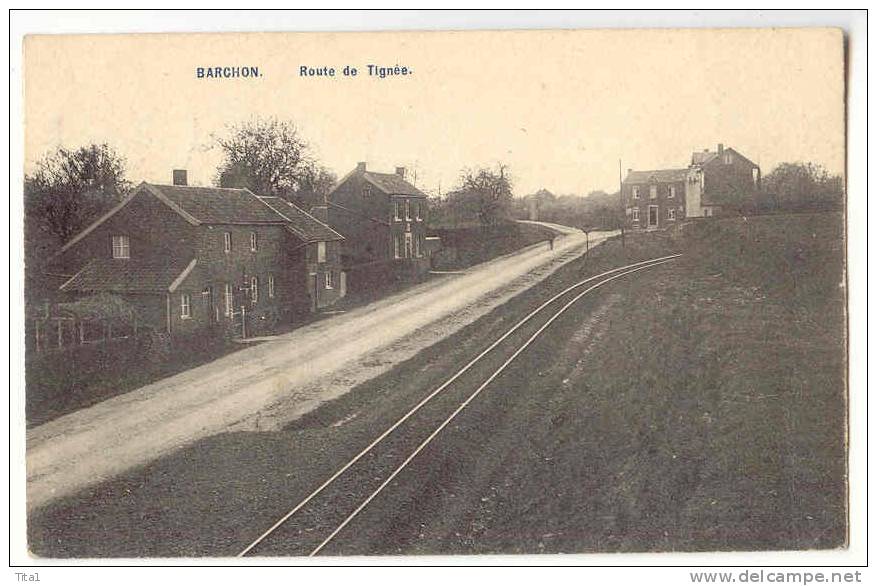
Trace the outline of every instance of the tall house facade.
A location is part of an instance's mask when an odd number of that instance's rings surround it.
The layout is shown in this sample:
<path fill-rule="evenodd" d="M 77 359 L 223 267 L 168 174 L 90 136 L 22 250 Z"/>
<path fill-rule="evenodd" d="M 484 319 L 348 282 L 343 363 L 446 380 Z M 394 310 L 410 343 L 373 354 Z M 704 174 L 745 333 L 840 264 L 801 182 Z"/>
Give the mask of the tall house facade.
<path fill-rule="evenodd" d="M 427 196 L 407 180 L 405 167 L 397 167 L 395 173 L 370 172 L 362 161 L 336 185 L 327 197 L 326 205 L 327 223 L 344 237 L 341 255 L 344 270 L 359 274 L 370 273 L 374 276 L 417 277 L 429 270 L 429 254 L 425 243 L 427 219 Z"/>
<path fill-rule="evenodd" d="M 629 170 L 622 184 L 622 195 L 628 228 L 650 230 L 665 229 L 686 218 L 705 218 L 739 213 L 752 205 L 761 188 L 761 171 L 759 166 L 733 148 L 726 148 L 720 143 L 715 151 L 707 149 L 692 154 L 688 167 L 645 171 Z"/>

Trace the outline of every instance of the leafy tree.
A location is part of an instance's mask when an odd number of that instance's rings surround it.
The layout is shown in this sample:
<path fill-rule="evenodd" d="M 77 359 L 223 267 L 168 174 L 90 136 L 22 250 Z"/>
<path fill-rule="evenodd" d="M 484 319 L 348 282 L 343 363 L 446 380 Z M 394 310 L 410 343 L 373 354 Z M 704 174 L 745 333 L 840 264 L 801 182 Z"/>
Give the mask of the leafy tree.
<path fill-rule="evenodd" d="M 455 217 L 464 221 L 476 220 L 483 225 L 495 225 L 509 220 L 512 215 L 512 185 L 505 166 L 500 164 L 496 171 L 485 168 L 464 171 L 457 188 L 448 194 L 447 202 Z"/>
<path fill-rule="evenodd" d="M 125 160 L 106 144 L 93 144 L 74 150 L 61 148 L 38 163 L 34 173 L 25 177 L 25 210 L 32 228 L 44 231 L 64 243 L 99 215 L 121 200 L 131 187 L 125 176 Z"/>
<path fill-rule="evenodd" d="M 323 189 L 330 173 L 312 160 L 308 153 L 308 145 L 291 122 L 271 119 L 255 119 L 248 122 L 230 126 L 228 136 L 215 138 L 225 158 L 217 171 L 218 183 L 224 187 L 247 188 L 260 195 L 283 197 L 292 201 L 317 195 Z"/>
<path fill-rule="evenodd" d="M 323 166 L 314 162 L 309 162 L 302 170 L 299 189 L 294 198 L 295 203 L 307 210 L 312 206 L 324 204 L 328 194 L 337 181 L 337 177 L 334 172 Z"/>
<path fill-rule="evenodd" d="M 805 163 L 782 163 L 762 178 L 762 190 L 769 206 L 781 209 L 835 209 L 843 206 L 844 191 L 843 178 L 838 175 L 831 175 L 820 165 L 807 162 Z"/>

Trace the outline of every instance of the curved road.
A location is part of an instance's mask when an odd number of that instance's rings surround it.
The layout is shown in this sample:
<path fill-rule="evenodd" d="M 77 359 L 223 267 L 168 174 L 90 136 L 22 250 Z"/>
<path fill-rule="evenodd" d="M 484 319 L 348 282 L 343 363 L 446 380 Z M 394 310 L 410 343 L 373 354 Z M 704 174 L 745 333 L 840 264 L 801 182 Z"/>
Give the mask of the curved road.
<path fill-rule="evenodd" d="M 543 242 L 471 268 L 459 274 L 444 276 L 364 307 L 312 324 L 266 342 L 41 425 L 27 431 L 27 486 L 29 510 L 94 483 L 100 482 L 207 436 L 243 426 L 247 428 L 273 428 L 308 411 L 387 370 L 470 323 L 523 290 L 529 288 L 584 251 L 585 235 L 578 230 L 553 224 L 545 224 L 561 233 L 551 251 Z M 613 235 L 614 231 L 590 234 L 591 247 Z"/>

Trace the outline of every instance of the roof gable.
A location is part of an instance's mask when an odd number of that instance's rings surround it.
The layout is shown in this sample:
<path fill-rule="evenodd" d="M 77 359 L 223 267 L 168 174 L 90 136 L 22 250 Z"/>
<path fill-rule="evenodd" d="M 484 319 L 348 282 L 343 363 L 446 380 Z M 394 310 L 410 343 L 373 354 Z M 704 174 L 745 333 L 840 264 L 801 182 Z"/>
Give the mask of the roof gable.
<path fill-rule="evenodd" d="M 631 170 L 625 179 L 623 183 L 654 183 L 677 182 L 685 181 L 689 169 L 661 169 L 659 170 L 653 170 L 639 171 Z"/>
<path fill-rule="evenodd" d="M 343 240 L 343 236 L 321 221 L 292 203 L 282 198 L 274 196 L 259 196 L 260 200 L 267 205 L 276 213 L 287 221 L 287 229 L 304 242 L 311 242 Z"/>
<path fill-rule="evenodd" d="M 389 195 L 406 195 L 416 197 L 427 197 L 424 193 L 418 189 L 399 175 L 388 173 L 378 173 L 367 171 L 362 174 L 367 180 L 383 192 Z"/>

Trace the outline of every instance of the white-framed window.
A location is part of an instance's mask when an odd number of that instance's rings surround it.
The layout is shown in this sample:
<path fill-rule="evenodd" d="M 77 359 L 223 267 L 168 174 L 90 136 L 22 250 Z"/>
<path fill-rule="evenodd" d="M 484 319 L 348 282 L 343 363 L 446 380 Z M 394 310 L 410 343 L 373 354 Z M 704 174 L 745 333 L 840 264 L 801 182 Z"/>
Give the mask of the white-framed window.
<path fill-rule="evenodd" d="M 420 258 L 422 255 L 422 247 L 421 240 L 422 236 L 420 234 L 416 234 L 414 241 L 414 249 L 415 257 Z"/>
<path fill-rule="evenodd" d="M 405 218 L 408 222 L 409 221 L 411 220 L 410 207 L 410 200 L 405 199 L 404 204 Z"/>
<path fill-rule="evenodd" d="M 676 187 L 672 185 L 668 187 L 668 195 L 667 197 L 671 199 L 676 197 Z"/>
<path fill-rule="evenodd" d="M 640 195 L 639 190 L 639 186 L 632 186 L 632 198 L 635 199 L 639 199 Z"/>
<path fill-rule="evenodd" d="M 712 209 L 707 207 L 703 209 L 704 213 L 704 216 L 708 217 L 712 215 Z"/>
<path fill-rule="evenodd" d="M 401 253 L 400 248 L 401 248 L 400 243 L 400 237 L 398 234 L 393 236 L 393 250 L 394 258 L 397 259 L 401 258 L 400 253 Z"/>
<path fill-rule="evenodd" d="M 187 319 L 191 318 L 191 296 L 187 293 L 183 293 L 181 296 L 181 319 Z"/>
<path fill-rule="evenodd" d="M 230 283 L 226 283 L 224 288 L 225 290 L 225 316 L 232 316 L 234 309 L 234 302 L 232 285 Z"/>
<path fill-rule="evenodd" d="M 725 152 L 724 155 L 724 164 L 729 165 L 733 163 L 733 154 L 729 152 Z"/>
<path fill-rule="evenodd" d="M 257 276 L 251 277 L 250 286 L 251 302 L 256 305 L 259 295 L 259 280 Z"/>
<path fill-rule="evenodd" d="M 657 185 L 650 185 L 649 188 L 649 195 L 650 199 L 657 199 Z"/>
<path fill-rule="evenodd" d="M 252 252 L 254 252 L 258 250 L 258 236 L 256 232 L 251 232 L 250 237 L 250 247 Z"/>
<path fill-rule="evenodd" d="M 362 188 L 362 193 L 363 197 L 367 198 L 371 196 L 372 194 L 372 188 L 371 184 L 366 183 Z"/>
<path fill-rule="evenodd" d="M 416 221 L 422 221 L 422 202 L 417 201 L 419 202 L 415 202 L 415 217 Z"/>
<path fill-rule="evenodd" d="M 639 221 L 639 208 L 633 208 L 632 211 L 632 220 L 635 221 Z"/>
<path fill-rule="evenodd" d="M 325 283 L 325 289 L 334 289 L 334 280 L 332 271 L 328 271 L 324 273 Z"/>
<path fill-rule="evenodd" d="M 317 262 L 322 263 L 326 262 L 326 242 L 321 241 L 317 243 Z"/>
<path fill-rule="evenodd" d="M 401 221 L 402 218 L 401 213 L 401 201 L 396 200 L 395 202 L 394 200 L 394 220 L 399 221 Z"/>
<path fill-rule="evenodd" d="M 413 251 L 412 234 L 409 232 L 405 232 L 405 239 L 404 258 L 409 258 L 413 257 Z"/>
<path fill-rule="evenodd" d="M 667 211 L 667 219 L 670 220 L 675 220 L 676 218 L 676 209 L 670 208 Z"/>
<path fill-rule="evenodd" d="M 114 235 L 112 238 L 112 257 L 118 259 L 126 259 L 130 258 L 130 243 L 128 235 Z"/>
<path fill-rule="evenodd" d="M 229 253 L 232 249 L 232 236 L 231 232 L 224 232 L 224 252 Z"/>
<path fill-rule="evenodd" d="M 268 278 L 268 298 L 275 298 L 275 279 L 273 273 L 269 273 Z"/>

